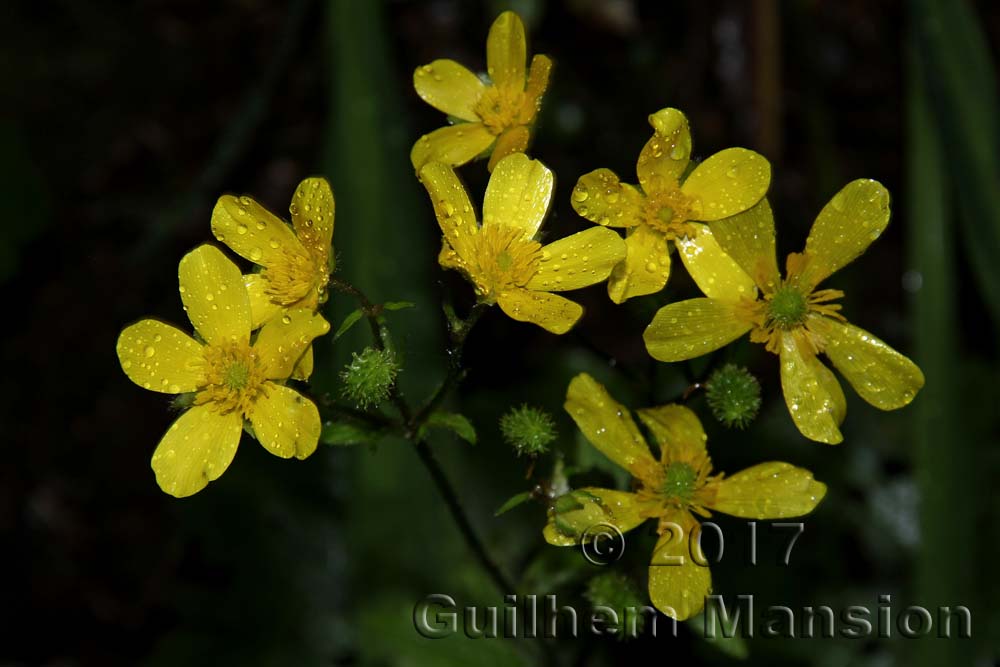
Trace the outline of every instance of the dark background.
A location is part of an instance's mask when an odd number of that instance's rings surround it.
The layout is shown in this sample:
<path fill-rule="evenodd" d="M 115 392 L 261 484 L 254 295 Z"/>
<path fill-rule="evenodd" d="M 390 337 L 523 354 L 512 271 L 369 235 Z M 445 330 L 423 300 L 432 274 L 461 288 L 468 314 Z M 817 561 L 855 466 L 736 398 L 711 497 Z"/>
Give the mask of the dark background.
<path fill-rule="evenodd" d="M 0 582 L 0 665 L 194 664 L 411 665 L 533 664 L 538 643 L 419 638 L 409 618 L 417 599 L 446 592 L 465 604 L 500 601 L 462 542 L 415 455 L 401 442 L 320 450 L 305 463 L 274 460 L 247 438 L 227 475 L 190 500 L 176 501 L 157 489 L 148 459 L 172 416 L 163 397 L 137 388 L 122 374 L 113 349 L 117 334 L 128 322 L 151 315 L 186 324 L 176 290 L 176 263 L 186 250 L 209 239 L 210 208 L 222 192 L 246 192 L 282 214 L 299 179 L 316 172 L 330 178 L 337 196 L 336 253 L 344 273 L 379 300 L 413 299 L 418 308 L 392 315 L 405 357 L 404 389 L 416 397 L 435 386 L 444 364 L 438 301 L 447 294 L 468 305 L 469 288 L 436 269 L 437 226 L 407 158 L 413 140 L 444 122 L 412 92 L 412 70 L 444 56 L 481 71 L 489 22 L 508 5 L 496 2 L 231 2 L 8 3 L 0 35 L 0 301 L 5 309 L 0 400 L 5 443 L 0 472 L 0 527 L 6 564 Z M 780 254 L 800 249 L 816 212 L 845 182 L 875 177 L 893 193 L 893 220 L 883 237 L 829 285 L 846 291 L 845 315 L 917 360 L 927 374 L 928 386 L 906 410 L 882 414 L 850 392 L 843 446 L 810 444 L 794 430 L 780 397 L 776 360 L 757 346 L 739 345 L 730 353 L 759 375 L 766 400 L 760 419 L 742 434 L 712 421 L 700 395 L 689 402 L 705 422 L 716 467 L 729 473 L 762 460 L 784 460 L 810 468 L 831 487 L 786 566 L 744 564 L 745 523 L 720 517 L 730 554 L 713 571 L 717 593 L 757 595 L 757 604 L 876 606 L 878 594 L 892 594 L 895 608 L 964 604 L 973 610 L 973 640 L 750 640 L 751 665 L 997 665 L 996 499 L 988 490 L 998 463 L 996 405 L 1000 219 L 995 67 L 1000 18 L 993 2 L 663 2 L 523 0 L 511 3 L 528 25 L 530 51 L 551 54 L 557 65 L 531 153 L 555 170 L 559 186 L 547 229 L 551 239 L 586 227 L 569 206 L 569 192 L 579 175 L 605 165 L 631 181 L 651 111 L 673 105 L 688 114 L 699 158 L 738 144 L 769 157 Z M 580 588 L 595 573 L 576 552 L 542 545 L 543 505 L 532 505 L 495 519 L 492 512 L 509 496 L 530 487 L 525 467 L 500 440 L 496 420 L 513 404 L 530 400 L 557 415 L 563 453 L 607 478 L 612 469 L 581 441 L 561 409 L 566 384 L 578 371 L 591 371 L 634 409 L 675 397 L 700 366 L 658 367 L 646 358 L 639 336 L 657 306 L 695 292 L 677 261 L 668 291 L 615 308 L 599 286 L 578 295 L 589 310 L 577 331 L 560 339 L 491 311 L 470 337 L 460 409 L 476 422 L 481 441 L 474 448 L 442 435 L 433 443 L 496 560 L 527 589 L 585 607 Z M 731 657 L 682 628 L 677 639 L 567 640 L 553 650 L 565 664 L 617 664 L 649 654 L 693 664 L 727 664 Z M 328 336 L 319 346 L 315 392 L 336 392 L 338 368 L 366 343 L 360 327 L 335 345 Z M 617 566 L 644 587 L 645 546 L 637 547 Z M 462 171 L 477 201 L 486 182 L 481 162 Z M 353 305 L 335 295 L 329 316 L 334 325 Z M 543 459 L 535 479 L 549 474 L 552 459 Z"/>

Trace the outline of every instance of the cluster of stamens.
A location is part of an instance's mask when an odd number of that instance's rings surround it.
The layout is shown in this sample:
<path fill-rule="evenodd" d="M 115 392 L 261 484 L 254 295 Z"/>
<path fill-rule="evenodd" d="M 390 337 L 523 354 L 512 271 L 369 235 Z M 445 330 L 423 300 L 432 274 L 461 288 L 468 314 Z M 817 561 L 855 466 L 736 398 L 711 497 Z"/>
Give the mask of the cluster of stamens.
<path fill-rule="evenodd" d="M 780 355 L 783 335 L 787 333 L 798 336 L 806 343 L 813 354 L 820 354 L 825 348 L 825 339 L 810 327 L 810 319 L 814 314 L 844 321 L 843 317 L 840 313 L 841 305 L 832 302 L 843 297 L 843 291 L 832 289 L 819 290 L 806 293 L 790 280 L 782 283 L 772 292 L 764 294 L 762 298 L 749 304 L 746 315 L 755 324 L 750 334 L 751 341 L 765 344 L 766 350 Z"/>
<path fill-rule="evenodd" d="M 641 488 L 637 491 L 645 506 L 649 508 L 646 512 L 650 517 L 662 519 L 671 515 L 678 510 L 689 510 L 704 516 L 710 516 L 706 508 L 713 503 L 716 484 L 722 478 L 721 474 L 713 476 L 711 460 L 704 451 L 700 451 L 680 456 L 677 452 L 669 452 L 662 464 L 650 469 L 641 482 Z"/>
<path fill-rule="evenodd" d="M 506 130 L 515 126 L 531 124 L 538 110 L 539 101 L 538 96 L 527 91 L 508 86 L 488 86 L 480 97 L 473 109 L 485 127 L 494 135 L 502 134 Z"/>
<path fill-rule="evenodd" d="M 482 227 L 474 236 L 472 241 L 471 256 L 464 264 L 465 269 L 476 288 L 478 294 L 490 301 L 506 289 L 523 286 L 536 274 L 542 255 L 540 243 L 525 237 L 523 230 L 518 228 L 500 224 L 489 224 Z"/>
<path fill-rule="evenodd" d="M 227 344 L 206 346 L 203 350 L 206 385 L 199 390 L 195 400 L 196 404 L 210 404 L 223 414 L 238 411 L 246 416 L 259 396 L 265 392 L 265 379 L 263 366 L 258 355 L 247 343 L 232 342 Z"/>
<path fill-rule="evenodd" d="M 272 262 L 264 268 L 262 274 L 266 282 L 265 292 L 273 303 L 285 306 L 295 304 L 313 293 L 319 301 L 327 280 L 325 268 L 322 263 L 322 258 L 316 257 L 307 252 L 294 252 L 284 249 L 279 260 Z"/>
<path fill-rule="evenodd" d="M 675 183 L 664 188 L 648 194 L 643 211 L 643 221 L 649 226 L 665 234 L 668 239 L 674 239 L 695 236 L 697 228 L 689 222 L 691 218 L 693 205 L 692 199 L 685 195 Z"/>

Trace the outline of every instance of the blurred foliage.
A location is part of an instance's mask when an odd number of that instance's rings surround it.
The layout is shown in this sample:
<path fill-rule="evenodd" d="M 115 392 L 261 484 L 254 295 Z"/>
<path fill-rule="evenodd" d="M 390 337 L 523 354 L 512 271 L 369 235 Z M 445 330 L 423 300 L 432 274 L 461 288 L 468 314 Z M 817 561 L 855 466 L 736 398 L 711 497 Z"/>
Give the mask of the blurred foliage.
<path fill-rule="evenodd" d="M 992 3 L 634 2 L 628 0 L 315 2 L 142 3 L 130 6 L 50 5 L 15 0 L 0 34 L 0 172 L 5 183 L 0 237 L 0 288 L 11 312 L 28 313 L 5 330 L 0 411 L 9 445 L 0 473 L 0 527 L 12 556 L 4 586 L 2 664 L 487 665 L 536 664 L 555 655 L 561 664 L 622 664 L 652 655 L 689 664 L 805 665 L 986 664 L 999 659 L 1000 615 L 992 606 L 990 560 L 1000 549 L 1000 501 L 985 485 L 1000 463 L 995 403 L 1000 249 L 996 55 L 1000 12 Z M 879 334 L 922 364 L 929 383 L 910 409 L 881 414 L 849 393 L 844 446 L 826 447 L 803 441 L 782 404 L 776 365 L 754 346 L 739 344 L 710 359 L 668 366 L 650 362 L 638 340 L 655 308 L 695 292 L 679 267 L 667 292 L 614 308 L 600 287 L 582 293 L 588 311 L 578 331 L 560 339 L 488 312 L 465 349 L 466 383 L 429 437 L 493 557 L 524 592 L 558 593 L 560 604 L 587 610 L 587 581 L 604 570 L 628 577 L 642 592 L 654 537 L 640 529 L 611 570 L 595 569 L 576 550 L 547 547 L 540 538 L 546 508 L 533 489 L 553 484 L 554 455 L 564 457 L 569 483 L 627 484 L 626 476 L 585 442 L 561 407 L 570 377 L 587 371 L 633 409 L 676 399 L 711 366 L 735 362 L 760 379 L 764 406 L 747 432 L 732 431 L 711 420 L 703 391 L 687 401 L 705 423 L 715 467 L 728 473 L 767 459 L 808 467 L 831 489 L 796 545 L 789 567 L 776 563 L 788 536 L 759 524 L 756 567 L 745 564 L 750 539 L 746 522 L 719 516 L 727 553 L 713 572 L 717 593 L 756 595 L 755 605 L 876 605 L 879 594 L 892 594 L 896 611 L 910 604 L 967 604 L 973 611 L 973 641 L 751 639 L 726 646 L 706 643 L 689 627 L 629 642 L 583 635 L 576 641 L 425 640 L 413 630 L 412 607 L 429 593 L 451 594 L 460 605 L 504 603 L 467 550 L 414 451 L 347 422 L 324 429 L 324 447 L 306 463 L 276 461 L 248 440 L 223 480 L 183 503 L 159 494 L 148 458 L 171 416 L 160 399 L 135 390 L 114 363 L 114 340 L 121 326 L 152 311 L 181 320 L 175 262 L 208 234 L 209 211 L 221 191 L 248 192 L 279 212 L 301 177 L 318 172 L 331 178 L 337 197 L 336 247 L 339 270 L 378 301 L 405 300 L 417 305 L 387 315 L 403 368 L 403 391 L 416 402 L 436 386 L 445 367 L 443 297 L 464 313 L 470 304 L 467 286 L 435 268 L 438 230 L 407 158 L 411 142 L 442 119 L 412 94 L 412 68 L 443 56 L 484 68 L 484 37 L 494 15 L 509 6 L 524 14 L 534 51 L 552 54 L 558 63 L 533 152 L 556 171 L 559 187 L 546 232 L 555 238 L 581 228 L 567 197 L 578 176 L 600 165 L 628 175 L 648 134 L 645 115 L 668 104 L 689 113 L 698 156 L 735 144 L 770 151 L 780 254 L 799 248 L 821 204 L 852 177 L 876 177 L 893 192 L 893 223 L 867 254 L 837 276 L 849 319 Z M 560 438 L 551 457 L 517 459 L 496 427 L 503 413 L 525 402 L 553 415 Z M 367 326 L 355 326 L 317 348 L 316 393 L 339 394 L 338 371 L 370 342 Z M 334 293 L 328 319 L 339 325 L 357 305 Z M 462 172 L 476 197 L 485 189 L 484 169 Z M 495 518 L 504 500 L 524 491 L 533 498 Z M 475 448 L 455 436 L 475 428 Z"/>

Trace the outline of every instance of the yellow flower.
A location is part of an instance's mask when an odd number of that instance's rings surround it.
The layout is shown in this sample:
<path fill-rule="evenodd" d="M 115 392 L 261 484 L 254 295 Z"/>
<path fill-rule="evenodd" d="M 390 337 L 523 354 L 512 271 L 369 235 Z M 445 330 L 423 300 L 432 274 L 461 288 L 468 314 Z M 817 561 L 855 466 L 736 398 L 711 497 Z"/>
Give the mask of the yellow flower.
<path fill-rule="evenodd" d="M 291 227 L 248 196 L 221 196 L 213 211 L 211 225 L 215 237 L 243 257 L 261 266 L 262 271 L 244 276 L 252 313 L 252 327 L 256 329 L 292 309 L 305 308 L 315 311 L 327 298 L 327 284 L 332 268 L 332 239 L 335 209 L 334 197 L 327 180 L 318 177 L 304 179 L 296 190 L 289 208 L 292 222 Z M 308 379 L 314 366 L 311 346 L 292 375 L 297 379 Z"/>
<path fill-rule="evenodd" d="M 621 303 L 632 297 L 658 292 L 666 285 L 670 270 L 670 241 L 674 242 L 691 276 L 708 295 L 720 284 L 742 281 L 747 290 L 753 289 L 736 264 L 721 251 L 708 227 L 701 223 L 722 219 L 747 210 L 763 198 L 770 184 L 770 166 L 767 160 L 755 152 L 739 147 L 721 151 L 704 160 L 685 177 L 689 165 L 692 143 L 686 117 L 678 109 L 666 108 L 648 117 L 655 133 L 641 151 L 637 164 L 638 187 L 620 182 L 618 176 L 608 169 L 598 169 L 580 178 L 572 194 L 572 205 L 580 216 L 600 225 L 626 228 L 627 257 L 615 269 L 608 283 L 609 295 L 614 302 Z"/>
<path fill-rule="evenodd" d="M 583 308 L 574 302 L 552 293 L 582 288 L 605 280 L 613 267 L 624 255 L 624 242 L 612 230 L 593 228 L 543 246 L 535 239 L 550 204 L 553 187 L 553 173 L 539 162 L 519 152 L 499 162 L 492 174 L 485 193 L 482 226 L 478 224 L 468 194 L 451 167 L 434 161 L 421 169 L 420 178 L 431 198 L 444 238 L 439 261 L 442 267 L 460 270 L 474 286 L 480 302 L 497 303 L 511 319 L 534 323 L 557 335 L 567 332 L 582 316 Z"/>
<path fill-rule="evenodd" d="M 149 318 L 123 329 L 116 346 L 122 368 L 132 381 L 146 389 L 169 394 L 193 394 L 193 404 L 171 426 L 153 453 L 152 464 L 160 488 L 176 497 L 186 497 L 199 491 L 226 471 L 235 454 L 246 420 L 251 426 L 254 435 L 269 452 L 284 458 L 306 458 L 316 449 L 321 425 L 316 405 L 295 390 L 282 384 L 314 338 L 329 331 L 328 322 L 308 309 L 294 309 L 267 323 L 252 341 L 250 303 L 239 268 L 214 247 L 204 244 L 186 255 L 179 264 L 180 292 L 184 306 L 201 342 L 172 326 Z"/>
<path fill-rule="evenodd" d="M 748 294 L 742 283 L 720 284 L 706 297 L 671 304 L 659 310 L 643 335 L 648 351 L 656 359 L 669 362 L 693 358 L 726 345 L 749 331 L 751 339 L 779 356 L 782 387 L 788 409 L 800 433 L 813 440 L 833 444 L 843 441 L 839 428 L 847 411 L 844 395 L 836 377 L 816 356 L 823 352 L 865 401 L 885 411 L 907 406 L 925 382 L 919 367 L 871 334 L 846 322 L 834 301 L 844 296 L 840 290 L 816 289 L 819 283 L 861 254 L 884 231 L 890 216 L 888 191 L 876 181 L 860 179 L 848 184 L 823 208 L 812 227 L 803 252 L 788 255 L 785 279 L 780 276 L 776 259 L 774 220 L 766 198 L 748 212 L 710 224 L 721 248 L 733 258 L 761 292 Z"/>
<path fill-rule="evenodd" d="M 627 409 L 612 398 L 603 386 L 584 373 L 571 380 L 564 406 L 587 439 L 609 459 L 629 472 L 636 481 L 635 493 L 594 487 L 571 491 L 570 502 L 558 502 L 551 510 L 543 534 L 548 543 L 558 546 L 578 544 L 593 527 L 609 523 L 625 533 L 649 519 L 656 520 L 659 537 L 649 566 L 649 593 L 651 601 L 662 612 L 680 621 L 700 612 L 711 589 L 711 574 L 697 543 L 700 525 L 692 513 L 709 518 L 710 510 L 749 519 L 771 519 L 795 517 L 810 513 L 825 495 L 826 486 L 812 478 L 812 473 L 783 462 L 769 462 L 756 465 L 725 479 L 723 474 L 712 475 L 712 464 L 706 449 L 706 436 L 696 415 L 686 407 L 674 404 L 640 410 L 637 415 L 656 439 L 661 454 L 657 462 Z"/>
<path fill-rule="evenodd" d="M 487 41 L 487 69 L 491 83 L 486 84 L 472 72 L 453 60 L 441 59 L 415 69 L 414 86 L 419 96 L 430 105 L 460 121 L 421 137 L 411 150 L 411 160 L 416 171 L 432 160 L 454 166 L 462 165 L 492 149 L 488 167 L 491 172 L 503 157 L 526 150 L 530 140 L 533 126 L 548 84 L 552 63 L 546 55 L 534 55 L 526 77 L 527 48 L 524 27 L 517 14 L 507 11 L 500 15 L 491 26 Z"/>

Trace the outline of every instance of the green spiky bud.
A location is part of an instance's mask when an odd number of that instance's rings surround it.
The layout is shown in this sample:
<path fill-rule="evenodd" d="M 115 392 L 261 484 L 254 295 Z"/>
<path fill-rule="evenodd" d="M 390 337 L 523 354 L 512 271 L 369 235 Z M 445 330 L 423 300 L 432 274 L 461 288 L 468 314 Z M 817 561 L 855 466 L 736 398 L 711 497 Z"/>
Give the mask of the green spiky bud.
<path fill-rule="evenodd" d="M 714 417 L 728 427 L 744 428 L 756 418 L 761 404 L 761 390 L 759 382 L 746 368 L 732 364 L 727 364 L 713 373 L 706 384 L 706 399 Z"/>
<path fill-rule="evenodd" d="M 618 572 L 611 571 L 595 576 L 588 581 L 585 596 L 594 608 L 601 607 L 614 610 L 617 617 L 617 638 L 622 640 L 634 638 L 642 632 L 646 617 L 641 611 L 648 603 L 633 580 L 627 576 Z M 601 610 L 605 613 L 604 620 L 610 623 L 606 610 Z"/>
<path fill-rule="evenodd" d="M 556 440 L 557 434 L 553 418 L 543 410 L 526 405 L 522 405 L 509 410 L 500 420 L 500 428 L 505 441 L 516 450 L 518 455 L 538 456 L 547 452 L 550 444 Z"/>
<path fill-rule="evenodd" d="M 352 360 L 340 374 L 343 383 L 342 394 L 362 409 L 376 406 L 388 398 L 400 370 L 400 366 L 393 352 L 389 350 L 380 350 L 369 346 L 359 354 L 352 352 Z"/>

